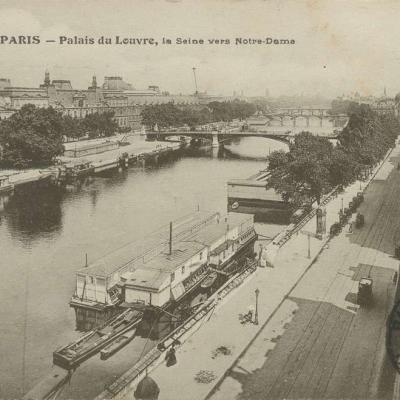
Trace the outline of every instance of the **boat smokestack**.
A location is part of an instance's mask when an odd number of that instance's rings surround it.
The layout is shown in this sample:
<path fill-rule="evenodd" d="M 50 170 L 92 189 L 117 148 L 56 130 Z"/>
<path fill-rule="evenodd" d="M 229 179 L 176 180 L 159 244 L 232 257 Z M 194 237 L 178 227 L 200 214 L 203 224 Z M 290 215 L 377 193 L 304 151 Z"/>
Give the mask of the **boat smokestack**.
<path fill-rule="evenodd" d="M 169 255 L 173 254 L 172 253 L 172 222 L 170 222 L 169 237 Z"/>

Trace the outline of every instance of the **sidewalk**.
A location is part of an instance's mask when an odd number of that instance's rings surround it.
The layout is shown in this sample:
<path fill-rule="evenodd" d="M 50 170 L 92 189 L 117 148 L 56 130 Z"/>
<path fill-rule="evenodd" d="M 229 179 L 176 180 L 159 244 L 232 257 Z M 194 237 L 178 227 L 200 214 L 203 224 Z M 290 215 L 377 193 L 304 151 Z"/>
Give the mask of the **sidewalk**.
<path fill-rule="evenodd" d="M 390 395 L 393 370 L 388 367 L 385 352 L 386 319 L 393 303 L 395 291 L 393 277 L 399 266 L 398 260 L 392 257 L 393 249 L 392 237 L 398 228 L 399 213 L 398 206 L 400 176 L 389 160 L 400 153 L 397 147 L 376 175 L 372 185 L 366 193 L 366 202 L 361 205 L 361 212 L 367 216 L 365 227 L 349 234 L 346 230 L 332 240 L 267 324 L 263 327 L 255 340 L 239 358 L 210 398 L 214 400 L 232 399 L 250 399 L 255 400 L 269 398 L 277 399 L 292 398 L 381 398 Z M 356 303 L 358 280 L 363 276 L 370 276 L 373 280 L 374 305 L 369 308 L 360 308 Z M 390 182 L 386 181 L 393 170 Z"/>
<path fill-rule="evenodd" d="M 308 239 L 306 235 L 298 233 L 289 240 L 280 250 L 274 262 L 274 268 L 259 269 L 239 288 L 226 297 L 218 306 L 210 319 L 203 322 L 203 326 L 192 335 L 177 351 L 177 365 L 167 368 L 163 362 L 150 372 L 150 376 L 156 381 L 161 390 L 159 400 L 196 400 L 204 399 L 215 386 L 224 376 L 226 372 L 249 346 L 265 323 L 271 319 L 288 294 L 297 284 L 326 243 L 327 238 L 321 241 L 314 238 L 310 238 L 311 250 L 311 259 L 307 257 Z M 356 182 L 338 197 L 334 199 L 326 206 L 327 216 L 327 229 L 338 220 L 338 213 L 340 208 L 348 204 L 360 189 L 360 183 Z M 259 325 L 248 324 L 244 325 L 239 322 L 239 313 L 246 313 L 249 305 L 255 303 L 255 289 L 260 290 L 258 307 L 259 311 Z M 316 222 L 315 217 L 304 226 L 305 231 L 315 232 Z M 133 387 L 131 393 L 123 394 L 117 398 L 132 399 Z"/>

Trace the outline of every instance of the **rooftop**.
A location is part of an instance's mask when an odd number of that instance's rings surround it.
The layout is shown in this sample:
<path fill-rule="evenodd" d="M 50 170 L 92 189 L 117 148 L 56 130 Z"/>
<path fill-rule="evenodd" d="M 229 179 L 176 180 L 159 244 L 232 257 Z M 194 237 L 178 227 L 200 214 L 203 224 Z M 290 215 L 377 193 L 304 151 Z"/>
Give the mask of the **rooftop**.
<path fill-rule="evenodd" d="M 231 229 L 249 220 L 250 216 L 241 214 L 230 214 L 226 217 L 218 218 L 218 213 L 197 212 L 173 223 L 173 250 L 170 256 L 169 251 L 169 226 L 164 227 L 140 241 L 128 244 L 115 251 L 104 256 L 85 268 L 81 269 L 77 272 L 99 276 L 109 276 L 119 270 L 130 271 L 141 269 L 162 271 L 168 274 L 206 247 L 210 245 L 223 236 L 227 229 Z"/>

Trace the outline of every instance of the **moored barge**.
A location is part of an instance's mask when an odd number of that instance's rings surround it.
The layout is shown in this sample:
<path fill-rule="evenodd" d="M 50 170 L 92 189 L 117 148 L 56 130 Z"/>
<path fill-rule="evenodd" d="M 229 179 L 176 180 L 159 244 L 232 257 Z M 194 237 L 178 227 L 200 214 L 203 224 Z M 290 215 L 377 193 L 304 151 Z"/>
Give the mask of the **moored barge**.
<path fill-rule="evenodd" d="M 131 330 L 118 337 L 116 340 L 100 351 L 100 357 L 102 360 L 106 360 L 110 357 L 128 344 L 134 337 L 136 333 L 136 328 L 135 328 Z"/>
<path fill-rule="evenodd" d="M 77 161 L 75 162 L 71 162 L 62 166 L 60 169 L 59 180 L 65 183 L 74 183 L 76 180 L 85 178 L 93 174 L 95 170 L 95 168 L 90 161 Z"/>
<path fill-rule="evenodd" d="M 198 302 L 199 295 L 204 300 L 231 276 L 239 271 L 254 254 L 254 243 L 257 239 L 252 216 L 232 213 L 222 217 L 217 213 L 197 212 L 182 220 L 171 223 L 169 229 L 163 229 L 145 239 L 145 243 L 130 244 L 82 269 L 77 272 L 76 289 L 70 303 L 76 313 L 77 329 L 91 331 L 77 341 L 54 352 L 53 363 L 68 369 L 73 369 L 86 359 L 104 349 L 100 358 L 106 359 L 121 349 L 137 334 L 147 330 L 149 336 L 153 333 L 154 340 L 167 333 L 161 333 L 164 328 L 154 328 L 165 324 L 168 330 L 193 311 L 191 303 Z M 115 329 L 115 321 L 126 321 L 123 315 L 128 312 L 136 313 L 137 317 L 133 324 L 125 324 L 122 328 Z M 110 322 L 106 321 L 116 314 Z M 100 328 L 95 326 L 102 324 Z"/>
<path fill-rule="evenodd" d="M 114 343 L 129 332 L 131 332 L 140 321 L 143 313 L 135 310 L 128 309 L 108 322 L 102 327 L 93 330 L 80 338 L 76 341 L 58 349 L 53 354 L 53 363 L 61 367 L 69 370 L 74 369 L 87 359 L 91 357 L 105 347 Z"/>
<path fill-rule="evenodd" d="M 126 245 L 83 268 L 77 271 L 75 292 L 69 305 L 74 308 L 76 315 L 76 326 L 78 330 L 85 331 L 93 329 L 122 311 L 121 305 L 134 305 L 137 309 L 144 306 L 167 307 L 179 301 L 204 279 L 210 273 L 221 269 L 221 277 L 237 264 L 238 258 L 244 258 L 252 255 L 255 241 L 257 237 L 254 228 L 253 216 L 231 213 L 223 217 L 217 213 L 203 212 L 199 211 L 172 223 L 170 227 L 165 227 L 140 241 Z"/>

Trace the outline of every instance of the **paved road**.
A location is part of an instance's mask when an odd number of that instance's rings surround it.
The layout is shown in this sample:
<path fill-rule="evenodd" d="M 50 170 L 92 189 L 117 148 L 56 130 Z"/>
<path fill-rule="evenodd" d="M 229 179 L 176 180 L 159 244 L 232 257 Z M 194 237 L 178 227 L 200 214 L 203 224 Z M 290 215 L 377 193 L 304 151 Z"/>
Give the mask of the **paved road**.
<path fill-rule="evenodd" d="M 394 373 L 388 362 L 385 351 L 386 319 L 394 300 L 395 286 L 393 279 L 399 264 L 393 257 L 395 243 L 400 239 L 400 171 L 392 167 L 400 161 L 400 157 L 395 156 L 385 165 L 366 191 L 366 199 L 359 211 L 365 215 L 366 225 L 352 234 L 344 232 L 338 237 L 332 240 L 277 312 L 243 356 L 238 361 L 212 396 L 212 400 L 233 399 L 289 399 L 312 398 L 349 399 L 392 398 Z M 372 276 L 374 301 L 372 306 L 359 308 L 356 303 L 357 284 L 361 276 Z"/>

